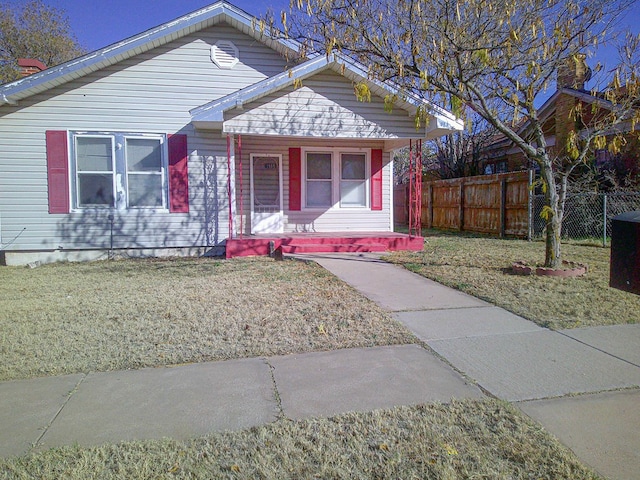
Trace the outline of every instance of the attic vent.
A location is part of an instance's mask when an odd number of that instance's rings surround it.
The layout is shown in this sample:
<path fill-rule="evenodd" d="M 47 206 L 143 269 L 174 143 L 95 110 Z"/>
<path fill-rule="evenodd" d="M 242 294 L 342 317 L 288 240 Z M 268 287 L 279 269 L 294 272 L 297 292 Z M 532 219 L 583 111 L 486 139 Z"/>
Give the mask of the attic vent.
<path fill-rule="evenodd" d="M 212 60 L 219 68 L 226 69 L 232 69 L 239 61 L 239 52 L 236 46 L 232 42 L 225 40 L 221 40 L 211 47 L 211 56 Z"/>

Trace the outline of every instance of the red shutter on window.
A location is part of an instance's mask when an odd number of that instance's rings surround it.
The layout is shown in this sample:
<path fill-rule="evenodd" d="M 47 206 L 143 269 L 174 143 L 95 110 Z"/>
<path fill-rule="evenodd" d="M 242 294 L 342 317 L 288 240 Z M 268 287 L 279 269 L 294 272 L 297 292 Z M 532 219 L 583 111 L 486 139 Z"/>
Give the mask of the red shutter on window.
<path fill-rule="evenodd" d="M 289 148 L 289 210 L 294 211 L 300 211 L 301 209 L 301 148 Z"/>
<path fill-rule="evenodd" d="M 46 131 L 46 149 L 48 184 L 48 192 L 49 214 L 64 214 L 69 213 L 70 206 L 69 181 L 68 135 L 66 131 Z"/>
<path fill-rule="evenodd" d="M 383 170 L 382 149 L 372 149 L 371 154 L 371 210 L 382 210 L 383 202 L 382 174 Z"/>
<path fill-rule="evenodd" d="M 187 136 L 182 134 L 168 135 L 169 169 L 169 201 L 171 213 L 189 213 L 188 179 Z"/>

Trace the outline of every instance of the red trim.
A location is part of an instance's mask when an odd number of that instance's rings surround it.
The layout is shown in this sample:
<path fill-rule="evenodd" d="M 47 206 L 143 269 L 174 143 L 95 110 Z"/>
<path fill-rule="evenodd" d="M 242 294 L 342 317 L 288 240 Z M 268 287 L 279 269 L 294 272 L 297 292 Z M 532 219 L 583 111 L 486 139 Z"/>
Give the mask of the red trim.
<path fill-rule="evenodd" d="M 171 213 L 189 213 L 188 179 L 187 136 L 182 134 L 168 135 L 169 169 L 169 201 Z"/>
<path fill-rule="evenodd" d="M 289 210 L 294 211 L 301 211 L 301 184 L 302 180 L 301 175 L 301 148 L 289 148 Z"/>
<path fill-rule="evenodd" d="M 43 71 L 47 69 L 46 65 L 36 59 L 20 58 L 18 60 L 18 66 L 22 67 L 23 68 L 34 68 Z"/>
<path fill-rule="evenodd" d="M 383 209 L 383 190 L 382 186 L 383 176 L 382 177 L 383 168 L 382 149 L 372 149 L 371 154 L 371 210 L 375 210 L 378 211 Z"/>
<path fill-rule="evenodd" d="M 68 138 L 67 131 L 46 131 L 46 146 L 49 214 L 68 214 L 70 209 L 69 178 Z"/>

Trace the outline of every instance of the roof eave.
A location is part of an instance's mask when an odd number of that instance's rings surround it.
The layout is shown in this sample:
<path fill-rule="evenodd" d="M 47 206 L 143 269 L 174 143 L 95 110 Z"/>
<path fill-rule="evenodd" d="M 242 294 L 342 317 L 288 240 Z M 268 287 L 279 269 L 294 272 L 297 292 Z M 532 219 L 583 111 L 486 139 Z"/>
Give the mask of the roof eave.
<path fill-rule="evenodd" d="M 300 49 L 296 41 L 276 38 L 262 32 L 252 16 L 225 1 L 221 1 L 161 25 L 68 62 L 18 80 L 0 87 L 0 98 L 3 103 L 13 104 L 22 99 L 63 84 L 170 42 L 196 31 L 224 22 L 228 23 L 242 31 L 267 44 L 281 54 L 296 54 Z"/>
<path fill-rule="evenodd" d="M 457 118 L 449 112 L 431 103 L 413 96 L 402 94 L 399 90 L 388 84 L 369 79 L 365 70 L 354 62 L 348 61 L 342 56 L 333 54 L 330 56 L 318 55 L 305 62 L 286 71 L 214 101 L 191 110 L 192 122 L 196 128 L 217 128 L 207 124 L 218 124 L 223 121 L 224 113 L 229 110 L 257 100 L 316 74 L 326 69 L 330 69 L 354 81 L 365 81 L 372 88 L 372 92 L 384 97 L 389 94 L 394 95 L 394 106 L 407 111 L 409 115 L 415 115 L 420 107 L 425 107 L 431 117 L 425 133 L 429 139 L 463 130 L 464 126 L 463 121 Z"/>

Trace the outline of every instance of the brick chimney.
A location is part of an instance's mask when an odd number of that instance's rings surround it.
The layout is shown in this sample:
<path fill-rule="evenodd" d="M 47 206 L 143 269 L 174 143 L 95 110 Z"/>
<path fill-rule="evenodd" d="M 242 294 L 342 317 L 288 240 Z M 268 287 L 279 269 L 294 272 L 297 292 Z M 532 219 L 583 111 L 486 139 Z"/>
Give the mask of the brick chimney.
<path fill-rule="evenodd" d="M 18 64 L 21 69 L 21 73 L 22 77 L 24 77 L 46 70 L 47 67 L 41 62 L 35 59 L 26 59 L 22 58 L 18 60 Z"/>
<path fill-rule="evenodd" d="M 586 63 L 586 54 L 576 54 L 565 59 L 563 63 L 559 67 L 557 73 L 557 88 L 570 88 L 578 90 L 583 90 L 586 82 L 591 78 L 591 70 Z"/>

